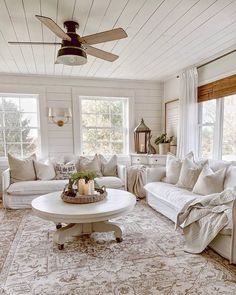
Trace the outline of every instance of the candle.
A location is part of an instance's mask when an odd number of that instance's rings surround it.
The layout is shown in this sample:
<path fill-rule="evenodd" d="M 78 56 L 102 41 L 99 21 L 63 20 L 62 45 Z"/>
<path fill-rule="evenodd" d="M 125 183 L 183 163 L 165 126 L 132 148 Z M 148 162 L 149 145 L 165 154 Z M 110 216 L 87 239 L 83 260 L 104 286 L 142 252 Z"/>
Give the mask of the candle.
<path fill-rule="evenodd" d="M 89 191 L 89 184 L 87 183 L 86 182 L 83 186 L 83 191 L 85 195 L 89 195 L 90 194 Z"/>
<path fill-rule="evenodd" d="M 89 183 L 89 190 L 90 194 L 94 194 L 94 180 L 89 180 L 88 185 Z"/>
<path fill-rule="evenodd" d="M 84 189 L 85 179 L 79 179 L 78 184 L 79 194 L 82 195 L 84 194 Z"/>
<path fill-rule="evenodd" d="M 144 146 L 144 144 L 140 144 L 140 151 L 143 152 L 145 151 Z"/>

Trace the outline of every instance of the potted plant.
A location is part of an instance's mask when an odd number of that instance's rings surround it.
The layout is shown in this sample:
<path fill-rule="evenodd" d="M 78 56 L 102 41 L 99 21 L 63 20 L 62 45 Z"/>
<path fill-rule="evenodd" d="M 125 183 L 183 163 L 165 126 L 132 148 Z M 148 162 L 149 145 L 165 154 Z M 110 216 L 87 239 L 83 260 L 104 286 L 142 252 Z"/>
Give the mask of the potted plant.
<path fill-rule="evenodd" d="M 169 137 L 167 137 L 167 133 L 164 133 L 162 134 L 158 137 L 156 138 L 155 143 L 158 147 L 159 145 L 159 154 L 163 154 L 163 155 L 168 153 L 170 149 L 170 144 L 173 138 L 173 136 Z"/>

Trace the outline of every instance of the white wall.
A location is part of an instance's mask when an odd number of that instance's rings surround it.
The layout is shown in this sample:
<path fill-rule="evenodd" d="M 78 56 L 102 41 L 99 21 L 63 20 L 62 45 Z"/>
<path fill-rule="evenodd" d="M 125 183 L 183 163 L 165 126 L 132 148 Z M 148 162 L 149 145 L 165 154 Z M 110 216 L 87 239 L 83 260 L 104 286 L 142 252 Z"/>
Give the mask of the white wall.
<path fill-rule="evenodd" d="M 208 64 L 198 69 L 198 76 L 199 86 L 202 85 L 221 79 L 231 75 L 236 74 L 236 52 L 234 52 L 218 60 Z M 180 93 L 179 80 L 177 77 L 174 77 L 169 79 L 164 82 L 164 101 L 166 102 L 175 99 L 179 98 Z"/>
<path fill-rule="evenodd" d="M 164 102 L 173 101 L 171 100 L 179 99 L 180 94 L 179 83 L 179 78 L 175 77 L 164 82 Z"/>
<path fill-rule="evenodd" d="M 203 85 L 232 75 L 236 73 L 236 52 L 233 52 L 233 53 L 222 58 L 198 69 L 199 85 Z"/>
<path fill-rule="evenodd" d="M 171 101 L 178 99 L 179 99 L 180 94 L 179 83 L 179 78 L 175 77 L 172 78 L 167 80 L 164 83 L 163 99 L 162 110 L 163 115 L 162 118 L 162 127 L 163 125 L 162 132 L 166 131 L 165 130 L 165 103 Z"/>
<path fill-rule="evenodd" d="M 157 136 L 161 132 L 162 126 L 162 112 L 163 84 L 154 82 L 121 80 L 87 79 L 79 79 L 32 76 L 22 76 L 0 75 L 0 92 L 9 93 L 39 93 L 40 99 L 44 101 L 42 110 L 43 114 L 42 119 L 45 123 L 43 128 L 44 142 L 44 154 L 48 154 L 52 156 L 63 154 L 67 154 L 78 153 L 74 140 L 80 135 L 75 133 L 78 126 L 73 127 L 73 121 L 61 127 L 54 124 L 47 118 L 47 107 L 71 107 L 73 110 L 73 103 L 74 99 L 78 99 L 79 94 L 84 95 L 101 95 L 101 93 L 108 96 L 117 96 L 122 95 L 128 97 L 132 97 L 134 102 L 131 112 L 133 115 L 133 123 L 130 127 L 130 133 L 140 121 L 143 117 L 146 123 L 152 131 L 153 137 Z M 79 120 L 75 120 L 74 123 L 78 124 Z M 77 110 L 73 113 L 76 117 Z"/>

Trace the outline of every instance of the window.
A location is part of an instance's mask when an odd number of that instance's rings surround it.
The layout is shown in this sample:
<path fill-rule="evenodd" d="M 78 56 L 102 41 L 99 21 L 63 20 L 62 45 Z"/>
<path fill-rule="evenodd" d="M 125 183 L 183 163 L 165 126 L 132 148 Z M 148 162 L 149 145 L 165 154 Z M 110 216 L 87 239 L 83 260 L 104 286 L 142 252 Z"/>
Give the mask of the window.
<path fill-rule="evenodd" d="M 30 95 L 4 95 L 0 94 L 0 157 L 6 157 L 8 152 L 12 153 L 20 157 L 24 157 L 36 152 L 39 146 L 39 129 L 38 106 L 38 101 L 36 96 Z"/>
<path fill-rule="evenodd" d="M 234 96 L 229 96 L 224 98 L 224 112 L 223 129 L 222 150 L 222 159 L 225 160 L 236 160 L 236 95 L 232 95 Z"/>
<path fill-rule="evenodd" d="M 90 155 L 95 153 L 112 154 L 126 154 L 128 151 L 128 118 L 128 98 L 99 97 L 81 97 L 81 109 L 82 131 L 82 135 L 81 150 L 83 154 Z"/>
<path fill-rule="evenodd" d="M 203 102 L 199 104 L 199 128 L 200 156 L 205 158 L 209 158 L 229 160 L 236 160 L 236 95 L 233 95 L 218 99 L 214 99 Z"/>

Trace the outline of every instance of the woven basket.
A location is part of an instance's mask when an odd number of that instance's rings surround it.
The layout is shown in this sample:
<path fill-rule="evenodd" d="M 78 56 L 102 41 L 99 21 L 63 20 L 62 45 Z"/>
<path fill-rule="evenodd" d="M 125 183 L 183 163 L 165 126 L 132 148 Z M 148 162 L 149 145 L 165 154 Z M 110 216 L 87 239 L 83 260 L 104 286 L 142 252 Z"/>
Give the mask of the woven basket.
<path fill-rule="evenodd" d="M 67 203 L 78 204 L 85 204 L 97 202 L 102 200 L 107 196 L 107 192 L 106 192 L 105 188 L 101 188 L 103 189 L 94 189 L 100 193 L 100 195 L 95 194 L 93 195 L 79 195 L 77 191 L 76 197 L 68 196 L 64 190 L 63 193 L 61 195 L 62 200 Z"/>

